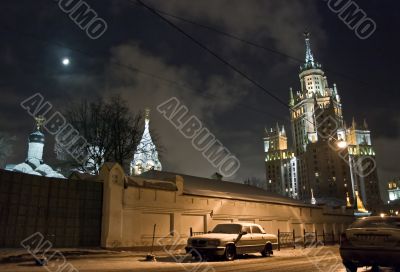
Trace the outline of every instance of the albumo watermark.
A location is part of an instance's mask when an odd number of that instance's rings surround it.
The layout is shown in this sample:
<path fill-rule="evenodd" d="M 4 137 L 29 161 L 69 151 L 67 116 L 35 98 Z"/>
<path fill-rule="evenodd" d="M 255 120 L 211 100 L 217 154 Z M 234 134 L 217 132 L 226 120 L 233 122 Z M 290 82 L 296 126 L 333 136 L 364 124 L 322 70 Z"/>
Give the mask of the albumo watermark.
<path fill-rule="evenodd" d="M 22 240 L 20 244 L 28 253 L 32 255 L 37 262 L 41 262 L 45 259 L 47 264 L 43 266 L 48 272 L 78 272 L 79 270 L 75 268 L 72 264 L 67 262 L 65 256 L 61 252 L 57 250 L 53 252 L 51 251 L 53 247 L 52 243 L 48 240 L 46 240 L 43 234 L 39 232 L 37 232 Z"/>
<path fill-rule="evenodd" d="M 41 116 L 45 117 L 45 121 L 43 127 L 48 133 L 54 136 L 56 141 L 64 151 L 66 151 L 75 161 L 81 165 L 85 165 L 88 161 L 88 147 L 89 145 L 86 139 L 82 136 L 79 133 L 71 124 L 67 122 L 65 117 L 58 111 L 53 112 L 53 106 L 49 101 L 45 101 L 44 97 L 40 93 L 36 93 L 21 102 L 21 107 L 27 111 L 27 113 L 33 117 Z"/>
<path fill-rule="evenodd" d="M 179 101 L 175 96 L 158 105 L 157 108 L 158 112 L 162 114 L 186 139 L 190 139 L 193 147 L 200 152 L 202 152 L 203 157 L 207 159 L 212 165 L 214 167 L 218 168 L 220 173 L 225 177 L 231 177 L 237 172 L 240 167 L 240 161 L 225 147 L 222 144 L 202 123 L 195 115 L 189 115 L 189 109 Z"/>
<path fill-rule="evenodd" d="M 327 3 L 328 8 L 333 12 L 337 14 L 340 19 L 352 30 L 353 30 L 357 37 L 364 40 L 370 37 L 375 31 L 377 27 L 375 21 L 368 17 L 365 11 L 360 8 L 357 3 L 351 0 L 321 0 Z"/>
<path fill-rule="evenodd" d="M 186 266 L 182 265 L 182 269 L 186 272 L 214 272 L 216 271 L 212 266 L 207 263 L 207 261 L 202 254 L 195 249 L 192 249 L 184 255 L 175 254 L 181 248 L 182 244 L 186 239 L 179 234 L 179 233 L 175 231 L 171 231 L 168 235 L 162 237 L 157 240 L 157 243 L 162 249 L 174 262 L 181 264 L 188 261 L 188 254 L 192 260 L 193 259 L 197 260 L 197 263 L 193 266 Z"/>
<path fill-rule="evenodd" d="M 77 26 L 86 32 L 87 36 L 92 39 L 97 39 L 101 37 L 107 30 L 108 26 L 105 20 L 99 17 L 96 11 L 91 8 L 85 1 L 81 0 L 52 0 L 56 2 L 61 10 L 68 15 L 71 20 L 74 21 Z"/>
<path fill-rule="evenodd" d="M 345 140 L 338 137 L 337 132 L 342 126 L 340 125 L 338 120 L 329 115 L 323 117 L 318 123 L 316 127 L 317 132 L 320 139 L 326 140 L 329 147 L 337 153 L 339 157 L 349 165 L 350 169 L 355 174 L 362 178 L 366 177 L 373 173 L 376 168 L 376 161 L 374 157 L 370 155 L 362 155 L 360 156 L 351 154 L 349 145 Z M 319 119 L 323 116 L 323 112 L 318 113 L 314 112 L 315 119 Z M 344 146 L 341 146 L 341 143 L 344 143 Z M 329 126 L 329 130 L 325 129 Z M 346 133 L 343 129 L 344 135 Z"/>

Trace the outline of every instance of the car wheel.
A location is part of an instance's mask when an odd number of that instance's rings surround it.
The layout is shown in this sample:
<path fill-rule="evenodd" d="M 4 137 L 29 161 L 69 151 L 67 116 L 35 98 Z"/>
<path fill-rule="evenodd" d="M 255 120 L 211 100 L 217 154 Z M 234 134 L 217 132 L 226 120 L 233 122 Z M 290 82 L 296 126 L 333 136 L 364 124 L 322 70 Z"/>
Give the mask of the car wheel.
<path fill-rule="evenodd" d="M 267 244 L 266 244 L 263 250 L 264 251 L 261 251 L 262 256 L 264 257 L 268 257 L 273 254 L 272 247 L 273 246 L 269 243 Z"/>
<path fill-rule="evenodd" d="M 354 264 L 352 263 L 344 263 L 344 265 L 346 269 L 347 272 L 357 272 L 358 267 Z"/>
<path fill-rule="evenodd" d="M 236 255 L 236 249 L 234 245 L 227 245 L 225 251 L 225 259 L 229 261 L 233 261 L 235 259 Z"/>
<path fill-rule="evenodd" d="M 202 256 L 198 253 L 192 252 L 191 256 L 192 254 L 192 259 L 195 259 L 193 260 L 198 261 L 202 259 Z"/>

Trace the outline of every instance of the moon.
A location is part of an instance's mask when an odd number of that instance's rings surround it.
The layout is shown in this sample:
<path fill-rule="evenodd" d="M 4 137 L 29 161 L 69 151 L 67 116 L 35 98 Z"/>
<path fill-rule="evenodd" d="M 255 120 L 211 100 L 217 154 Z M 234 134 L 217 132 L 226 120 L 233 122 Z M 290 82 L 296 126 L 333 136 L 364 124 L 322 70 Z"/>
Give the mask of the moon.
<path fill-rule="evenodd" d="M 64 66 L 68 66 L 70 63 L 70 62 L 69 58 L 64 58 L 62 59 L 62 63 Z"/>

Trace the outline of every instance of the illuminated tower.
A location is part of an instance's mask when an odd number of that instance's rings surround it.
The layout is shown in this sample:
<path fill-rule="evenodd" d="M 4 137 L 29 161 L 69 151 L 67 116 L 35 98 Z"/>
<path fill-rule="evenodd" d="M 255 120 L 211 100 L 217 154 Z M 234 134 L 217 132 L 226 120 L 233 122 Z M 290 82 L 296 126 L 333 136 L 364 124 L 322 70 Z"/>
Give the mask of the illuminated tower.
<path fill-rule="evenodd" d="M 156 170 L 161 171 L 162 167 L 160 162 L 158 158 L 158 153 L 156 147 L 153 142 L 150 133 L 149 129 L 150 115 L 150 110 L 146 108 L 145 113 L 145 126 L 143 134 L 140 142 L 137 147 L 136 151 L 135 151 L 133 159 L 130 166 L 130 175 L 139 175 L 147 171 L 152 170 Z"/>
<path fill-rule="evenodd" d="M 354 195 L 356 191 L 360 192 L 360 196 L 364 205 L 370 210 L 377 211 L 382 203 L 380 196 L 380 192 L 375 157 L 375 152 L 372 145 L 370 131 L 365 120 L 362 125 L 357 125 L 353 117 L 352 125 L 346 130 L 346 135 L 348 147 L 348 152 L 351 159 L 354 188 Z"/>
<path fill-rule="evenodd" d="M 300 68 L 299 78 L 301 89 L 295 93 L 290 89 L 290 98 L 289 105 L 291 109 L 291 120 L 295 154 L 298 159 L 298 175 L 300 187 L 300 195 L 302 199 L 310 199 L 310 193 L 312 189 L 316 199 L 323 198 L 335 198 L 342 199 L 350 189 L 350 183 L 349 168 L 347 162 L 340 157 L 335 146 L 339 138 L 345 140 L 346 134 L 344 126 L 341 101 L 336 85 L 329 87 L 327 78 L 321 66 L 315 59 L 312 52 L 309 33 L 305 33 L 305 62 Z"/>
<path fill-rule="evenodd" d="M 298 198 L 297 166 L 297 161 L 292 152 L 288 150 L 286 132 L 283 125 L 281 129 L 277 123 L 275 128 L 267 129 L 265 131 L 264 145 L 266 169 L 267 190 L 276 193 L 294 198 Z"/>
<path fill-rule="evenodd" d="M 343 117 L 341 100 L 336 84 L 330 87 L 322 67 L 316 60 L 311 49 L 310 37 L 309 33 L 304 33 L 305 39 L 305 63 L 299 67 L 300 90 L 295 92 L 290 87 L 289 100 L 292 133 L 293 139 L 293 153 L 288 150 L 286 134 L 278 129 L 266 131 L 265 146 L 268 190 L 290 196 L 290 188 L 296 188 L 296 197 L 307 202 L 311 201 L 320 204 L 335 203 L 344 206 L 352 202 L 358 202 L 357 207 L 361 207 L 364 203 L 369 210 L 376 211 L 381 204 L 377 177 L 374 151 L 372 147 L 370 133 L 365 122 L 362 127 L 357 127 L 354 121 L 350 128 L 346 128 Z M 296 169 L 291 171 L 295 176 L 287 172 L 286 165 L 295 165 Z M 296 177 L 296 185 L 291 187 L 289 176 Z"/>

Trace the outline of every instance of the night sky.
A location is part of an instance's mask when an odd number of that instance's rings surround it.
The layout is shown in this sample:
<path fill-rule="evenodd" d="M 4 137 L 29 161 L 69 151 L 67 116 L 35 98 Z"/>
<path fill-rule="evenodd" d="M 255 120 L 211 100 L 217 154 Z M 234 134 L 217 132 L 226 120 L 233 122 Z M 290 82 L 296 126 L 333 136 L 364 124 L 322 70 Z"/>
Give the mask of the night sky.
<path fill-rule="evenodd" d="M 174 95 L 232 152 L 240 159 L 241 167 L 234 180 L 241 181 L 250 177 L 265 179 L 262 138 L 264 127 L 275 126 L 276 121 L 284 123 L 290 135 L 289 110 L 227 67 L 187 38 L 144 8 L 129 0 L 98 1 L 90 0 L 86 1 L 108 25 L 107 31 L 98 40 L 91 40 L 52 0 L 4 1 L 0 5 L 0 27 L 1 35 L 0 52 L 1 70 L 0 130 L 17 137 L 14 155 L 8 159 L 8 163 L 17 163 L 25 160 L 28 134 L 34 129 L 33 119 L 20 106 L 21 101 L 38 91 L 59 110 L 63 110 L 70 102 L 121 93 L 134 112 L 150 107 L 152 111 L 151 127 L 158 133 L 166 150 L 161 159 L 164 170 L 208 177 L 217 170 L 167 121 L 156 110 L 156 106 Z M 400 139 L 399 88 L 398 80 L 400 55 L 399 51 L 400 1 L 355 1 L 377 25 L 375 34 L 363 41 L 321 0 L 264 0 L 260 1 L 218 0 L 168 0 L 150 1 L 146 3 L 158 9 L 231 34 L 263 46 L 269 50 L 257 48 L 198 26 L 167 17 L 188 33 L 243 71 L 284 102 L 289 100 L 289 86 L 296 90 L 300 89 L 298 77 L 300 63 L 296 59 L 304 59 L 304 46 L 303 31 L 309 30 L 314 57 L 323 65 L 330 86 L 336 83 L 341 97 L 346 121 L 350 123 L 353 116 L 360 124 L 365 117 L 372 132 L 372 139 L 376 150 L 381 184 L 396 176 L 400 176 L 399 163 Z M 54 160 L 52 140 L 48 135 L 46 148 L 45 161 L 51 164 Z M 62 57 L 70 57 L 71 64 L 67 67 L 61 64 Z"/>

